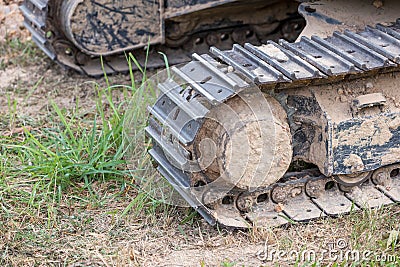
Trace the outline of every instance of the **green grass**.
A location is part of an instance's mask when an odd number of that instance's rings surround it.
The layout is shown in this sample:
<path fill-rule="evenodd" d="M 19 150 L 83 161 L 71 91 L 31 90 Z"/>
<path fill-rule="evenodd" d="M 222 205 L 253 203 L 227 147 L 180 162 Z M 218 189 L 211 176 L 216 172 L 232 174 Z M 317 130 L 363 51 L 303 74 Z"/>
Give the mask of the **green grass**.
<path fill-rule="evenodd" d="M 87 190 L 91 196 L 96 197 L 90 185 L 95 181 L 104 181 L 115 180 L 122 181 L 127 172 L 124 168 L 123 153 L 121 143 L 122 124 L 120 116 L 114 112 L 108 120 L 99 108 L 93 121 L 85 121 L 80 119 L 75 112 L 71 113 L 61 109 L 53 103 L 55 118 L 51 118 L 46 127 L 29 131 L 24 129 L 22 141 L 8 139 L 2 139 L 2 147 L 7 158 L 12 158 L 13 162 L 5 170 L 7 179 L 20 179 L 24 176 L 26 181 L 35 181 L 31 184 L 32 190 L 28 199 L 22 199 L 22 201 L 37 207 L 39 203 L 47 198 L 48 212 L 52 212 L 50 209 L 61 201 L 64 191 L 73 188 L 79 190 Z M 3 190 L 7 192 L 7 185 Z"/>
<path fill-rule="evenodd" d="M 101 222 L 96 221 L 98 217 L 112 218 L 117 223 L 125 218 L 134 223 L 141 221 L 145 215 L 147 221 L 157 222 L 158 213 L 167 214 L 168 207 L 156 199 L 152 198 L 152 194 L 138 186 L 139 182 L 151 180 L 155 173 L 147 153 L 148 143 L 144 136 L 144 129 L 147 123 L 148 115 L 146 107 L 154 102 L 156 95 L 153 84 L 147 84 L 146 68 L 140 69 L 142 78 L 137 82 L 132 71 L 130 75 L 131 81 L 128 85 L 121 84 L 113 85 L 106 76 L 98 83 L 93 83 L 92 89 L 95 93 L 95 109 L 88 111 L 77 101 L 74 108 L 65 109 L 58 103 L 51 100 L 46 113 L 34 119 L 20 114 L 19 107 L 26 104 L 27 100 L 39 86 L 45 85 L 45 81 L 39 80 L 31 90 L 16 90 L 16 94 L 29 91 L 28 95 L 23 95 L 24 102 L 18 102 L 8 94 L 8 113 L 0 115 L 0 236 L 13 233 L 5 244 L 0 244 L 0 265 L 13 265 L 11 261 L 14 249 L 18 251 L 19 244 L 25 244 L 37 251 L 47 253 L 45 247 L 51 247 L 52 239 L 66 228 L 68 232 L 85 231 L 89 228 L 96 229 Z M 30 65 L 38 53 L 36 48 L 31 51 L 31 44 L 22 44 L 16 41 L 10 43 L 9 47 L 1 47 L 0 55 L 22 50 L 22 54 L 11 62 L 2 63 L 1 67 Z M 102 214 L 90 214 L 91 210 L 102 210 Z M 131 55 L 128 63 L 133 64 L 137 63 Z"/>
<path fill-rule="evenodd" d="M 42 121 L 33 121 L 18 115 L 17 107 L 20 103 L 9 100 L 9 114 L 3 115 L 1 119 L 3 126 L 10 129 L 20 129 L 16 134 L 0 136 L 0 202 L 2 210 L 7 214 L 12 210 L 15 203 L 26 212 L 43 216 L 46 220 L 48 228 L 57 223 L 57 210 L 60 205 L 71 200 L 93 205 L 103 205 L 109 200 L 97 192 L 93 185 L 113 183 L 115 188 L 113 198 L 125 193 L 131 188 L 137 190 L 136 181 L 145 175 L 151 175 L 150 161 L 146 151 L 147 145 L 144 141 L 144 129 L 148 115 L 145 107 L 153 102 L 156 94 L 151 87 L 144 85 L 147 79 L 145 71 L 142 71 L 143 81 L 137 85 L 132 74 L 132 85 L 110 85 L 107 76 L 105 76 L 106 86 L 101 88 L 99 84 L 94 84 L 93 89 L 97 92 L 95 109 L 89 115 L 81 113 L 79 101 L 74 109 L 69 110 L 61 108 L 57 103 L 52 102 L 48 113 Z M 140 192 L 141 196 L 136 197 L 123 212 L 123 216 L 133 208 L 137 208 L 139 213 L 147 200 L 146 192 Z M 31 57 L 30 44 L 24 46 L 17 42 L 11 42 L 12 46 L 8 49 L 22 49 L 28 54 L 21 57 Z M 116 102 L 115 94 L 121 95 Z"/>
<path fill-rule="evenodd" d="M 16 66 L 23 67 L 31 65 L 43 64 L 43 61 L 45 57 L 43 53 L 37 48 L 33 41 L 22 42 L 18 39 L 10 39 L 4 43 L 0 43 L 0 71 L 4 70 L 10 66 Z"/>

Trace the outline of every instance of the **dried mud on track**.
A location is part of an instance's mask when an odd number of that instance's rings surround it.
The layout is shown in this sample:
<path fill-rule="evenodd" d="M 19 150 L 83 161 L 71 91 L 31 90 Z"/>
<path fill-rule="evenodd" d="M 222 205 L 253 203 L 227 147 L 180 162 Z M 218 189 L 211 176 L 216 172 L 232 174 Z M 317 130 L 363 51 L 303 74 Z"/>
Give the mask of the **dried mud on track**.
<path fill-rule="evenodd" d="M 317 260 L 328 262 L 345 260 L 342 252 L 358 250 L 400 256 L 398 246 L 394 241 L 394 250 L 386 247 L 391 231 L 399 231 L 400 208 L 395 206 L 377 211 L 360 212 L 342 218 L 317 220 L 306 224 L 292 225 L 274 229 L 232 230 L 208 226 L 199 215 L 192 217 L 190 209 L 172 208 L 166 212 L 159 208 L 153 209 L 146 206 L 137 216 L 133 211 L 124 216 L 119 216 L 137 194 L 133 189 L 126 191 L 123 196 L 113 197 L 117 190 L 111 183 L 95 183 L 93 188 L 108 201 L 101 204 L 76 201 L 69 205 L 67 201 L 62 201 L 52 218 L 53 222 L 49 228 L 47 218 L 31 212 L 16 212 L 21 210 L 18 202 L 12 203 L 4 196 L 0 194 L 0 264 L 6 266 L 270 266 L 274 264 L 291 266 L 294 262 L 293 254 L 305 251 L 316 252 Z M 27 58 L 23 51 L 6 48 L 2 39 L 4 49 L 0 55 L 4 68 L 0 68 L 0 135 L 17 138 L 23 123 L 27 121 L 39 128 L 45 124 L 53 102 L 66 110 L 73 109 L 78 105 L 81 114 L 93 114 L 96 107 L 97 90 L 106 86 L 105 80 L 84 77 L 72 72 L 66 72 L 46 58 L 33 46 L 27 46 L 32 50 Z M 109 77 L 109 84 L 130 85 L 130 77 L 121 75 Z M 279 257 L 268 257 L 273 250 L 292 254 Z M 330 257 L 322 252 L 326 250 L 337 251 Z M 0 10 L 4 10 L 9 1 L 1 1 Z M 5 25 L 0 12 L 0 30 Z M 7 181 L 8 177 L 0 173 L 0 180 Z M 16 37 L 22 38 L 23 34 L 16 33 Z M 28 49 L 23 44 L 21 49 Z M 11 124 L 10 117 L 15 118 Z M 17 27 L 21 32 L 24 28 Z"/>

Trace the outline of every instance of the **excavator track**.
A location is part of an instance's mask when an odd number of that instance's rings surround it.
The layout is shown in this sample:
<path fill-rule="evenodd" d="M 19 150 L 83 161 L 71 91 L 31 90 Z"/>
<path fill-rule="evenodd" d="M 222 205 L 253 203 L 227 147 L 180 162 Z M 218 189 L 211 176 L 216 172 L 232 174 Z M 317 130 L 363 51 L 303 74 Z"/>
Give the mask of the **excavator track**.
<path fill-rule="evenodd" d="M 316 36 L 310 38 L 304 37 L 293 44 L 281 39 L 278 44 L 270 40 L 267 45 L 257 47 L 250 44 L 236 45 L 230 50 L 222 51 L 214 47 L 210 48 L 211 54 L 193 54 L 193 61 L 182 66 L 171 68 L 169 77 L 157 84 L 162 94 L 150 109 L 151 117 L 146 132 L 153 143 L 149 153 L 157 164 L 157 170 L 190 205 L 209 223 L 238 228 L 246 228 L 254 226 L 277 226 L 295 222 L 302 222 L 327 216 L 336 216 L 365 208 L 375 208 L 400 202 L 400 156 L 399 93 L 390 98 L 383 82 L 388 81 L 397 89 L 400 67 L 400 20 L 393 24 L 368 27 L 359 32 L 346 31 L 323 38 Z M 226 106 L 240 96 L 245 98 L 247 93 L 253 92 L 256 88 L 262 91 L 261 95 L 276 99 L 285 109 L 292 134 L 293 160 L 302 159 L 306 162 L 312 162 L 318 150 L 325 151 L 328 156 L 321 164 L 317 159 L 312 167 L 293 168 L 276 182 L 266 186 L 260 185 L 247 188 L 223 179 L 215 179 L 211 163 L 205 168 L 201 160 L 203 151 L 196 149 L 200 141 L 205 140 L 201 135 L 211 138 L 212 134 L 204 135 L 204 128 L 219 134 L 219 128 L 209 124 L 207 117 L 210 112 L 223 113 Z M 352 84 L 360 92 L 354 99 L 344 118 L 334 117 L 340 112 L 314 108 L 314 105 L 327 103 L 338 108 L 349 105 L 347 99 L 353 97 L 345 92 Z M 380 143 L 369 139 L 383 136 L 384 129 L 373 128 L 383 120 L 391 125 L 386 131 L 391 136 Z M 360 137 L 363 124 L 373 119 L 377 113 L 378 117 L 364 137 Z M 328 117 L 332 116 L 325 126 L 316 124 L 320 118 Z M 318 140 L 323 146 L 312 149 L 314 140 Z M 350 144 L 349 136 L 355 137 L 358 141 Z M 331 92 L 335 92 L 331 100 L 326 96 Z M 318 130 L 306 132 L 306 127 Z M 354 150 L 361 156 L 353 156 Z M 357 164 L 362 157 L 362 165 Z"/>
<path fill-rule="evenodd" d="M 277 9 L 265 9 L 269 13 L 249 20 L 257 21 L 252 24 L 235 24 L 235 22 L 224 23 L 218 21 L 209 25 L 192 26 L 187 29 L 181 29 L 180 25 L 193 24 L 197 16 L 201 18 L 212 18 L 216 14 L 207 16 L 207 10 L 223 6 L 232 5 L 239 1 L 230 0 L 212 1 L 166 1 L 164 8 L 157 11 L 158 16 L 163 15 L 162 19 L 156 18 L 154 22 L 148 22 L 155 31 L 154 25 L 159 25 L 160 32 L 149 33 L 144 30 L 137 29 L 136 20 L 125 22 L 127 16 L 132 12 L 144 13 L 144 20 L 151 20 L 152 14 L 146 14 L 146 5 L 162 5 L 163 1 L 143 1 L 142 6 L 123 7 L 123 5 L 132 5 L 137 4 L 141 1 L 134 1 L 126 3 L 116 3 L 127 10 L 118 10 L 118 7 L 107 7 L 113 3 L 100 4 L 101 0 L 91 2 L 87 1 L 76 15 L 73 10 L 84 1 L 40 0 L 25 0 L 20 8 L 25 19 L 24 26 L 31 32 L 33 40 L 49 58 L 68 69 L 72 69 L 88 76 L 101 76 L 107 74 L 126 72 L 138 69 L 131 56 L 143 67 L 150 68 L 156 68 L 165 66 L 165 60 L 158 52 L 166 54 L 171 65 L 190 61 L 190 56 L 193 52 L 204 53 L 213 45 L 223 48 L 231 47 L 235 43 L 249 40 L 253 43 L 260 43 L 264 40 L 284 37 L 289 40 L 295 40 L 305 25 L 305 21 L 296 11 L 296 3 L 289 1 L 271 1 Z M 107 47 L 109 39 L 122 29 L 132 34 L 136 32 L 143 34 L 139 43 L 135 44 L 127 37 L 113 42 Z M 97 16 L 109 19 L 113 24 L 100 26 L 96 24 L 103 23 Z M 78 39 L 76 31 L 86 27 L 88 28 Z M 278 18 L 274 18 L 274 10 L 280 14 Z M 285 12 L 280 12 L 283 8 L 278 5 L 287 6 Z M 152 34 L 156 35 L 152 40 L 148 39 Z M 260 5 L 261 1 L 252 1 Z M 151 11 L 157 8 L 150 6 Z M 224 12 L 226 17 L 230 12 Z M 88 7 L 84 5 L 93 5 Z M 93 12 L 89 14 L 84 12 Z"/>

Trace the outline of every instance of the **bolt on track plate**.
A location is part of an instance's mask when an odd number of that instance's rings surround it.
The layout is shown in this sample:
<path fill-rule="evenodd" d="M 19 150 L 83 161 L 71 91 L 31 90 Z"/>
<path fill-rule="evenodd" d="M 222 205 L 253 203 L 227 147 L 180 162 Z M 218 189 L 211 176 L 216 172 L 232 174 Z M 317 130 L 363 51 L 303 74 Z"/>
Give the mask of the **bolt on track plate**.
<path fill-rule="evenodd" d="M 351 192 L 345 194 L 348 198 L 355 202 L 359 207 L 364 208 L 378 208 L 385 205 L 392 204 L 393 202 L 373 185 L 372 183 L 368 181 L 360 186 L 354 187 Z"/>

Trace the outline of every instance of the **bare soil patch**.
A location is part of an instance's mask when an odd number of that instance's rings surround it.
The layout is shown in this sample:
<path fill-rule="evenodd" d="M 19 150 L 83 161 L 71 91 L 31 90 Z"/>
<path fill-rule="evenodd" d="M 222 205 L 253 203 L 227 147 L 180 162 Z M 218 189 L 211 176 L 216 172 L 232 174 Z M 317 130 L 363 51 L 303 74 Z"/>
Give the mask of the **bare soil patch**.
<path fill-rule="evenodd" d="M 23 27 L 23 17 L 19 11 L 18 6 L 24 1 L 18 0 L 0 0 L 0 43 L 14 38 L 18 38 L 22 41 L 30 40 L 30 35 L 28 31 Z"/>

